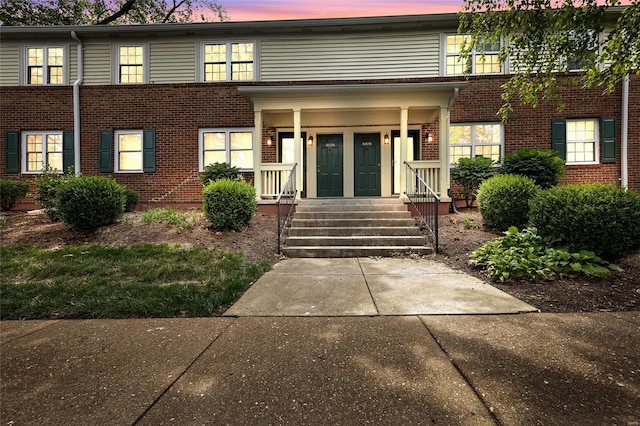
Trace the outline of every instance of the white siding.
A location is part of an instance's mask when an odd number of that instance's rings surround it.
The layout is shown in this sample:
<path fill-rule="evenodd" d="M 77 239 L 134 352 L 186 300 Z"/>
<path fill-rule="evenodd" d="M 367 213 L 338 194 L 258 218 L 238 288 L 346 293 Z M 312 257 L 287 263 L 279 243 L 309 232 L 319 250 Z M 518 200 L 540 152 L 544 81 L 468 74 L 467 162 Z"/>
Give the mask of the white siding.
<path fill-rule="evenodd" d="M 68 84 L 71 85 L 74 83 L 77 78 L 77 61 L 78 57 L 77 52 L 77 44 L 70 44 L 66 46 L 68 54 L 67 66 L 68 66 L 67 72 L 68 80 Z"/>
<path fill-rule="evenodd" d="M 0 86 L 15 86 L 19 85 L 20 67 L 20 46 L 17 44 L 12 44 L 3 42 L 0 51 Z"/>
<path fill-rule="evenodd" d="M 164 43 L 154 42 L 149 45 L 149 83 L 173 83 L 192 82 L 196 81 L 196 42 L 170 42 Z"/>
<path fill-rule="evenodd" d="M 285 39 L 266 39 L 261 42 L 260 65 L 260 81 L 293 80 L 358 79 L 427 77 L 439 76 L 439 52 L 440 40 L 438 32 L 428 34 L 409 34 L 357 36 L 338 36 L 329 38 Z"/>
<path fill-rule="evenodd" d="M 111 44 L 107 43 L 100 44 L 86 43 L 84 50 L 84 85 L 102 85 L 111 83 L 111 57 L 112 53 L 111 48 Z"/>

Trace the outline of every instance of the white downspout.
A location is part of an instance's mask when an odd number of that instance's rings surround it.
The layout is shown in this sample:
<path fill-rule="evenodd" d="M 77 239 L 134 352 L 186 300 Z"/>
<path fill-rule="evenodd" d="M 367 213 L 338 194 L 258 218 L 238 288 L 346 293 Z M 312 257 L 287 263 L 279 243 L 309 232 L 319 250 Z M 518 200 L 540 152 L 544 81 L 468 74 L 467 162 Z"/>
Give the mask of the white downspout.
<path fill-rule="evenodd" d="M 83 81 L 83 46 L 82 42 L 75 31 L 71 31 L 71 36 L 77 43 L 77 78 L 73 85 L 74 136 L 74 170 L 76 174 L 81 173 L 80 158 L 81 123 L 80 120 L 80 87 Z"/>
<path fill-rule="evenodd" d="M 628 75 L 623 79 L 622 90 L 622 111 L 621 134 L 621 188 L 628 188 L 628 120 L 629 98 L 629 77 Z"/>

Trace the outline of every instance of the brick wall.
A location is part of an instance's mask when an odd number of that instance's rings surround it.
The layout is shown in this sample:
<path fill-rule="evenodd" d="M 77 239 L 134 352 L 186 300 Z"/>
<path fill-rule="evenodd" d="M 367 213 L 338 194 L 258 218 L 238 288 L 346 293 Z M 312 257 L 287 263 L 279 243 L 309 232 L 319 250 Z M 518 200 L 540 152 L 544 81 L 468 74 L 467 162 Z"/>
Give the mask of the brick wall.
<path fill-rule="evenodd" d="M 551 119 L 556 118 L 591 118 L 616 117 L 618 141 L 616 159 L 616 163 L 591 165 L 567 165 L 563 183 L 587 182 L 602 182 L 619 184 L 621 175 L 620 154 L 621 96 L 620 88 L 608 96 L 601 96 L 602 89 L 584 90 L 574 87 L 566 86 L 560 90 L 565 107 L 562 112 L 557 112 L 555 104 L 544 104 L 535 109 L 528 106 L 514 104 L 514 109 L 504 126 L 506 154 L 522 148 L 551 148 Z M 460 91 L 451 111 L 451 123 L 494 121 L 499 123 L 500 119 L 496 114 L 502 103 L 501 96 L 502 90 L 500 86 L 506 82 L 505 76 L 470 78 L 468 87 Z M 635 111 L 630 111 L 630 122 L 635 121 L 636 130 L 630 133 L 630 145 L 632 142 L 631 133 L 635 133 L 635 147 L 629 150 L 631 154 L 635 149 L 635 186 L 640 185 L 638 177 L 638 153 L 640 146 L 638 123 L 640 98 L 640 79 L 636 78 L 632 85 L 635 91 L 630 101 L 630 105 L 634 105 Z"/>
<path fill-rule="evenodd" d="M 156 130 L 156 173 L 105 174 L 139 192 L 141 202 L 194 203 L 201 202 L 201 187 L 198 177 L 198 128 L 254 127 L 254 117 L 251 102 L 238 92 L 235 84 L 209 84 L 193 83 L 170 85 L 130 85 L 84 86 L 81 90 L 82 123 L 81 144 L 81 171 L 85 174 L 100 174 L 98 164 L 98 134 L 102 130 L 151 129 Z M 610 116 L 616 118 L 620 135 L 621 109 L 621 90 L 607 97 L 601 96 L 599 90 L 585 91 L 569 87 L 562 95 L 567 107 L 560 115 L 552 104 L 534 109 L 517 105 L 505 126 L 506 153 L 525 147 L 551 148 L 551 118 L 582 118 Z M 73 130 L 73 99 L 71 87 L 42 87 L 0 87 L 0 176 L 6 177 L 5 132 L 9 130 Z M 469 122 L 500 121 L 495 114 L 502 104 L 500 85 L 506 81 L 504 76 L 469 79 L 469 87 L 461 90 L 451 112 L 451 123 Z M 630 84 L 629 169 L 630 187 L 640 192 L 640 76 L 633 76 Z M 605 182 L 618 183 L 620 178 L 620 147 L 618 142 L 617 162 L 612 164 L 567 167 L 565 182 Z M 439 122 L 422 126 L 422 159 L 438 159 Z M 262 140 L 263 162 L 275 162 L 277 157 L 276 129 L 264 127 Z M 426 141 L 426 133 L 432 133 L 434 139 L 431 144 Z M 270 135 L 273 143 L 270 147 L 266 144 Z M 440 78 L 426 81 L 446 81 Z M 9 177 L 28 178 L 11 174 Z"/>

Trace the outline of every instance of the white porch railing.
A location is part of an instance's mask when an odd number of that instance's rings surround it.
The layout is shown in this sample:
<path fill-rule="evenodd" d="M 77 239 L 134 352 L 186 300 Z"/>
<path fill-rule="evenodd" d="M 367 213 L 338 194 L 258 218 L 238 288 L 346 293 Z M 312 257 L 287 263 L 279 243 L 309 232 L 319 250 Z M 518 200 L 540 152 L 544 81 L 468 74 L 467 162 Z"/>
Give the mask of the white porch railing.
<path fill-rule="evenodd" d="M 260 195 L 261 199 L 276 199 L 280 194 L 285 185 L 294 165 L 293 163 L 263 163 L 260 165 L 261 173 L 261 182 Z"/>
<path fill-rule="evenodd" d="M 437 159 L 432 161 L 408 161 L 407 163 L 416 173 L 412 176 L 418 176 L 431 188 L 440 196 L 442 196 L 442 190 L 441 185 L 442 181 L 441 174 L 441 163 Z M 416 188 L 419 186 L 415 179 L 412 179 L 408 174 L 407 179 L 407 184 L 406 193 L 411 193 L 416 192 Z"/>

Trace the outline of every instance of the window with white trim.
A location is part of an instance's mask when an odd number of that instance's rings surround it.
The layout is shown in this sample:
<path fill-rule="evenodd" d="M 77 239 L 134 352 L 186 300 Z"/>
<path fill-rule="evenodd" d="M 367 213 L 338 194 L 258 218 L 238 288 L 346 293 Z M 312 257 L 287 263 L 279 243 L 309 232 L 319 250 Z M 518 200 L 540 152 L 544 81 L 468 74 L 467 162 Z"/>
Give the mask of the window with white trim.
<path fill-rule="evenodd" d="M 501 123 L 476 123 L 474 124 L 451 124 L 449 133 L 450 155 L 450 164 L 456 164 L 460 158 L 472 158 L 481 155 L 495 162 L 500 162 L 502 158 L 504 150 L 504 135 Z"/>
<path fill-rule="evenodd" d="M 27 85 L 58 85 L 65 84 L 65 48 L 59 47 L 26 47 L 26 77 L 25 81 Z"/>
<path fill-rule="evenodd" d="M 123 130 L 115 132 L 115 172 L 143 172 L 143 130 Z"/>
<path fill-rule="evenodd" d="M 203 43 L 202 48 L 202 78 L 204 82 L 215 81 L 232 81 L 253 80 L 255 71 L 255 51 L 253 42 L 229 42 L 227 43 Z"/>
<path fill-rule="evenodd" d="M 500 43 L 482 43 L 475 49 L 471 52 L 470 63 L 463 59 L 461 52 L 464 43 L 470 41 L 470 36 L 457 34 L 445 35 L 445 75 L 462 75 L 467 71 L 473 74 L 498 74 L 502 72 L 502 67 L 499 58 Z"/>
<path fill-rule="evenodd" d="M 572 46 L 571 48 L 573 52 L 577 52 L 575 56 L 567 60 L 566 66 L 568 71 L 581 71 L 584 67 L 586 63 L 586 58 L 583 56 L 598 52 L 599 37 L 595 30 L 587 30 L 579 33 L 575 30 L 568 33 L 568 43 Z"/>
<path fill-rule="evenodd" d="M 22 133 L 22 150 L 23 154 L 22 159 L 23 165 L 22 170 L 26 173 L 41 173 L 43 169 L 48 167 L 59 172 L 63 172 L 63 132 L 59 131 L 30 131 Z"/>
<path fill-rule="evenodd" d="M 578 120 L 566 120 L 566 164 L 589 163 L 597 163 L 598 141 L 598 121 L 595 119 L 582 119 Z"/>
<path fill-rule="evenodd" d="M 117 67 L 118 83 L 145 83 L 145 50 L 143 45 L 122 45 L 117 47 Z"/>
<path fill-rule="evenodd" d="M 244 170 L 252 170 L 254 166 L 253 161 L 253 129 L 200 129 L 199 134 L 200 156 L 200 170 L 203 171 L 205 166 L 216 163 L 226 163 Z"/>

